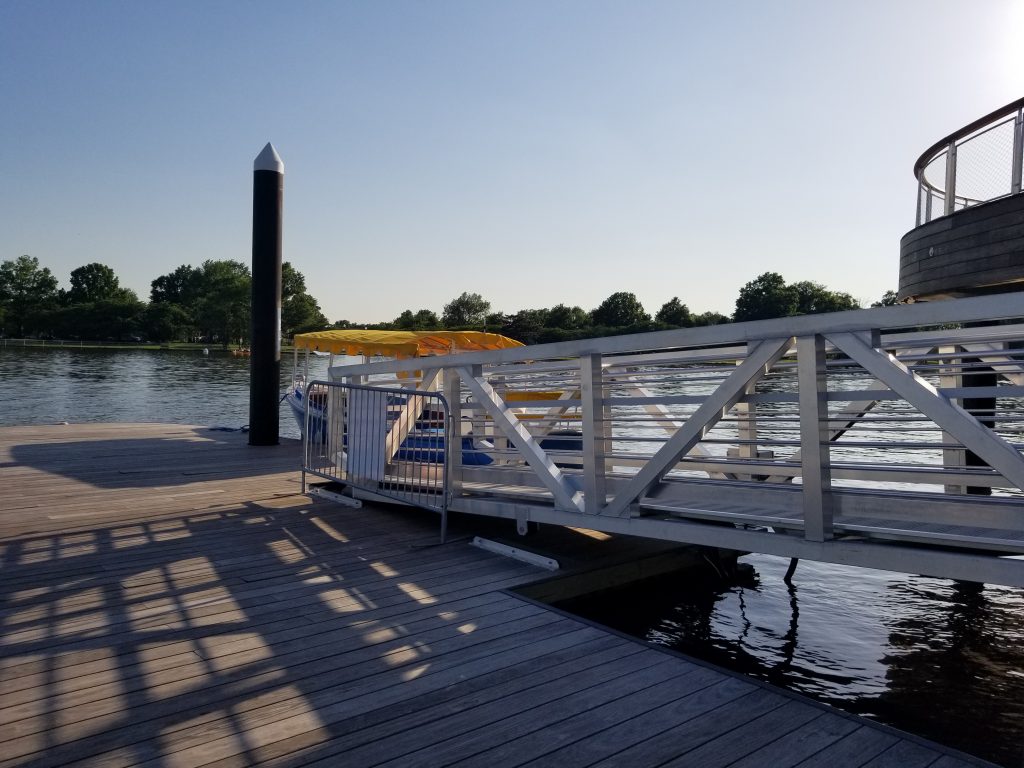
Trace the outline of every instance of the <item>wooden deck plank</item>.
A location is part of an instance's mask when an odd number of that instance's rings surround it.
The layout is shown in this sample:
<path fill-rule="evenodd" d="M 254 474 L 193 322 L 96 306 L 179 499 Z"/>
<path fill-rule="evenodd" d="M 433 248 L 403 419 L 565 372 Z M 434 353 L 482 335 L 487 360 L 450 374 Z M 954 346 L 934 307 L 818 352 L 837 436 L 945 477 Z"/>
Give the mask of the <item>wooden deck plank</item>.
<path fill-rule="evenodd" d="M 681 724 L 702 716 L 757 690 L 755 685 L 733 678 L 719 677 L 715 683 L 689 693 L 676 701 L 650 710 L 641 717 L 627 719 L 530 761 L 527 765 L 538 768 L 542 766 L 553 768 L 583 768 L 623 752 Z"/>
<path fill-rule="evenodd" d="M 136 690 L 146 690 L 152 696 L 159 696 L 161 685 L 206 676 L 212 667 L 222 674 L 231 669 L 260 661 L 267 656 L 268 639 L 248 637 L 212 650 L 204 642 L 201 656 L 194 650 L 174 656 L 175 662 L 156 665 L 149 663 L 119 665 L 115 676 L 107 669 L 65 680 L 59 684 L 5 691 L 4 707 L 0 708 L 0 725 L 21 718 L 16 711 L 32 702 L 50 712 L 74 707 L 77 712 L 83 704 Z M 302 654 L 307 658 L 315 657 L 313 649 L 327 648 L 332 655 L 354 644 L 362 647 L 374 645 L 399 636 L 403 638 L 423 632 L 435 625 L 444 625 L 466 621 L 456 613 L 450 618 L 438 617 L 435 609 L 429 615 L 401 622 L 402 635 L 394 625 L 378 628 L 373 621 L 361 632 L 346 624 L 316 629 L 310 624 L 302 624 L 302 635 L 274 642 L 275 660 L 292 665 L 298 663 L 294 655 Z M 493 601 L 473 609 L 472 620 L 479 628 L 492 622 L 503 623 L 538 614 L 536 610 L 528 611 L 513 603 Z"/>
<path fill-rule="evenodd" d="M 731 768 L 759 768 L 765 765 L 770 765 L 774 768 L 790 768 L 801 763 L 805 758 L 821 752 L 859 728 L 858 723 L 852 719 L 826 713 L 774 740 L 742 759 L 730 764 Z"/>
<path fill-rule="evenodd" d="M 202 664 L 191 677 L 172 677 L 168 683 L 158 680 L 144 688 L 145 696 L 131 712 L 132 724 L 172 711 L 188 713 L 194 720 L 194 714 L 205 709 L 220 710 L 223 701 L 242 687 L 251 701 L 258 692 L 269 691 L 258 698 L 264 707 L 282 696 L 282 690 L 295 699 L 294 686 L 301 682 L 307 694 L 335 684 L 347 683 L 380 671 L 409 666 L 422 657 L 405 639 L 375 646 L 363 646 L 353 642 L 341 648 L 322 647 L 314 651 L 294 654 L 297 658 L 277 660 L 273 664 L 253 663 L 240 670 L 233 668 L 204 670 Z M 3 748 L 5 753 L 19 752 L 39 742 L 30 735 L 41 732 L 42 725 L 58 731 L 62 742 L 82 738 L 96 731 L 96 725 L 116 726 L 124 720 L 124 699 L 131 698 L 132 690 L 118 690 L 115 684 L 97 692 L 87 691 L 81 703 L 63 702 L 60 708 L 45 706 L 45 701 L 15 709 L 25 719 L 13 719 L 3 725 Z M 474 640 L 478 643 L 515 633 L 516 626 L 526 628 L 553 623 L 552 617 L 541 614 L 531 617 L 507 616 L 507 621 L 482 619 Z M 458 627 L 449 627 L 426 632 L 416 641 L 431 644 L 432 655 L 466 647 Z M 281 688 L 281 663 L 286 664 L 289 686 Z"/>
<path fill-rule="evenodd" d="M 857 729 L 833 744 L 827 749 L 823 749 L 799 763 L 800 768 L 834 768 L 838 766 L 860 766 L 883 752 L 897 742 L 900 738 L 890 733 L 861 724 Z"/>
<path fill-rule="evenodd" d="M 763 690 L 757 690 L 727 702 L 703 716 L 686 721 L 595 763 L 600 766 L 647 765 L 661 765 L 749 722 L 762 714 L 784 706 L 789 700 L 784 694 Z"/>
<path fill-rule="evenodd" d="M 272 767 L 337 757 L 342 751 L 346 756 L 354 747 L 402 736 L 410 729 L 429 723 L 445 726 L 447 718 L 510 695 L 542 685 L 552 674 L 563 676 L 602 665 L 620 658 L 642 652 L 641 648 L 610 635 L 604 634 L 594 640 L 551 653 L 533 656 L 512 666 L 474 676 L 464 676 L 444 688 L 418 694 L 411 698 L 336 721 L 331 726 L 332 739 L 325 739 L 323 734 L 308 732 L 263 746 L 257 754 L 260 765 Z M 235 759 L 217 764 L 225 768 L 244 765 Z M 520 648 L 519 657 L 530 654 L 529 648 Z"/>
<path fill-rule="evenodd" d="M 298 444 L 252 449 L 243 435 L 180 425 L 83 425 L 0 428 L 0 456 L 5 486 L 0 511 L 0 767 L 38 768 L 71 764 L 95 766 L 266 766 L 465 763 L 481 765 L 654 765 L 697 755 L 704 761 L 819 765 L 843 756 L 884 765 L 943 760 L 961 766 L 959 758 L 750 683 L 614 635 L 502 591 L 548 574 L 457 543 L 437 547 L 436 515 L 376 508 L 346 509 L 299 496 Z M 744 732 L 745 752 L 729 735 Z"/>
<path fill-rule="evenodd" d="M 702 667 L 684 668 L 682 663 L 671 669 L 651 686 L 575 714 L 566 708 L 545 717 L 541 715 L 538 728 L 533 729 L 525 725 L 515 728 L 511 734 L 494 747 L 477 753 L 459 763 L 468 766 L 500 766 L 512 768 L 560 748 L 564 745 L 586 739 L 616 724 L 638 718 L 652 710 L 704 689 L 721 679 L 718 672 Z"/>
<path fill-rule="evenodd" d="M 398 668 L 375 669 L 360 677 L 357 669 L 350 680 L 334 675 L 327 682 L 317 676 L 303 686 L 304 694 L 284 699 L 275 691 L 264 697 L 253 697 L 243 691 L 233 699 L 222 701 L 217 709 L 195 715 L 186 700 L 181 714 L 129 728 L 126 735 L 104 733 L 99 737 L 107 741 L 113 737 L 131 746 L 100 754 L 81 764 L 113 767 L 133 765 L 145 760 L 169 761 L 180 751 L 188 751 L 187 766 L 218 744 L 225 755 L 239 753 L 231 749 L 242 742 L 248 750 L 293 734 L 311 731 L 329 734 L 332 722 L 385 704 L 389 699 L 402 700 L 408 696 L 412 682 L 422 680 L 424 685 L 447 684 L 457 669 L 487 659 L 496 666 L 502 665 L 507 655 L 523 644 L 542 643 L 549 638 L 566 635 L 586 640 L 594 636 L 580 636 L 570 622 L 550 622 L 543 625 L 489 639 L 478 638 L 480 642 L 456 647 L 456 652 L 442 654 L 428 662 L 406 659 L 407 663 Z M 255 729 L 277 725 L 275 738 L 253 739 Z M 173 741 L 170 749 L 151 735 L 156 732 Z M 244 718 L 245 728 L 239 731 L 237 717 Z"/>
<path fill-rule="evenodd" d="M 368 745 L 347 753 L 347 758 L 359 763 L 407 767 L 445 765 L 473 754 L 506 739 L 549 716 L 552 711 L 575 713 L 588 707 L 651 685 L 670 676 L 671 660 L 642 653 L 629 656 L 602 666 L 555 678 L 545 677 L 542 684 L 445 719 L 443 729 L 432 725 L 405 730 L 400 738 Z M 329 760 L 309 764 L 319 767 L 331 764 Z"/>
<path fill-rule="evenodd" d="M 784 735 L 824 716 L 822 711 L 801 701 L 789 701 L 781 706 L 745 722 L 739 727 L 723 731 L 714 738 L 705 742 L 694 749 L 666 763 L 666 768 L 698 765 L 709 768 L 722 768 L 759 751 L 776 741 L 780 735 Z"/>
<path fill-rule="evenodd" d="M 942 755 L 938 752 L 911 741 L 901 740 L 873 758 L 863 763 L 863 768 L 926 768 L 936 762 Z"/>

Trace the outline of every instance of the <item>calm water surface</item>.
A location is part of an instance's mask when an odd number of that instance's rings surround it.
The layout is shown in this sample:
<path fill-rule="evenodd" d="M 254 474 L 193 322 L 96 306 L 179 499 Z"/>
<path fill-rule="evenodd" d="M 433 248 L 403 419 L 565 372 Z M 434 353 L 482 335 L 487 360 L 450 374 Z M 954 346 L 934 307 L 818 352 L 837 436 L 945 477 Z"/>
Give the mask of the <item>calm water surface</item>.
<path fill-rule="evenodd" d="M 801 561 L 790 588 L 782 580 L 790 561 L 761 554 L 741 557 L 745 573 L 725 579 L 681 580 L 667 578 L 566 602 L 561 608 L 640 638 L 789 689 L 821 701 L 1008 766 L 1024 766 L 1024 597 L 1019 589 L 971 584 Z"/>
<path fill-rule="evenodd" d="M 208 356 L 201 351 L 93 350 L 0 347 L 0 425 L 42 424 L 66 421 L 73 423 L 100 421 L 177 423 L 238 428 L 248 424 L 249 359 L 211 348 Z M 299 437 L 299 431 L 288 406 L 281 404 L 281 436 Z M 313 378 L 326 376 L 328 358 L 313 358 L 310 362 L 310 373 Z M 291 382 L 291 357 L 282 364 L 282 391 Z"/>
<path fill-rule="evenodd" d="M 1024 766 L 1024 593 L 1017 589 L 970 585 L 802 561 L 790 589 L 782 580 L 788 561 L 753 554 L 742 559 L 749 567 L 736 579 L 695 581 L 664 580 L 565 604 L 569 610 L 642 638 L 791 689 L 836 706 L 939 741 L 1008 766 Z M 90 421 L 168 422 L 239 428 L 248 422 L 248 359 L 189 351 L 0 349 L 0 425 Z M 289 410 L 282 408 L 281 435 L 299 437 Z M 325 375 L 327 359 L 312 359 L 311 375 Z M 282 390 L 290 381 L 290 360 L 282 367 Z"/>

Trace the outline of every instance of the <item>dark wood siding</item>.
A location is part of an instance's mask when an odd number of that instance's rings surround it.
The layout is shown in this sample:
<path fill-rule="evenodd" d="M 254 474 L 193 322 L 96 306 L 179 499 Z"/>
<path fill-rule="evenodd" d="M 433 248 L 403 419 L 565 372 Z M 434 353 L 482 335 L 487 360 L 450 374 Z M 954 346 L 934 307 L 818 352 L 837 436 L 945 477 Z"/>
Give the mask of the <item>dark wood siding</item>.
<path fill-rule="evenodd" d="M 901 240 L 899 298 L 931 299 L 966 296 L 995 291 L 1012 290 L 1015 283 L 1024 288 L 1024 193 L 970 208 L 925 224 L 907 233 Z"/>

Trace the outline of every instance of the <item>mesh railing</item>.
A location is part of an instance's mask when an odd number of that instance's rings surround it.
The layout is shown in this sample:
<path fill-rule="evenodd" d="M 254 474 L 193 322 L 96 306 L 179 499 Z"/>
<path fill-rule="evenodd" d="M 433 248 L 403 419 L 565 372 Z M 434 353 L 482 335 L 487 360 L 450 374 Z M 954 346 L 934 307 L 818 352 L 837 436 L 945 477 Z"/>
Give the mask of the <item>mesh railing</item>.
<path fill-rule="evenodd" d="M 920 225 L 965 208 L 1020 193 L 1022 186 L 1022 156 L 1024 152 L 1024 98 L 976 121 L 937 143 L 921 156 L 915 166 L 915 175 L 918 181 L 916 224 Z"/>

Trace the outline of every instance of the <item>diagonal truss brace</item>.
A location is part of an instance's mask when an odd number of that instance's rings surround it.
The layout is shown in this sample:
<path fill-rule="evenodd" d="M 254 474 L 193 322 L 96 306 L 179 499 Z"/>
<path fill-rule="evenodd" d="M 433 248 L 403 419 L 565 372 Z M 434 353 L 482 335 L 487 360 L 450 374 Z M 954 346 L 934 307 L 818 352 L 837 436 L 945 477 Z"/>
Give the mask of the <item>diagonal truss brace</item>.
<path fill-rule="evenodd" d="M 514 445 L 553 496 L 556 508 L 583 513 L 582 493 L 573 486 L 540 446 L 490 384 L 481 377 L 474 376 L 469 368 L 459 367 L 457 371 L 469 390 L 490 416 L 495 424 Z"/>
<path fill-rule="evenodd" d="M 385 442 L 385 455 L 387 461 L 391 461 L 398 452 L 401 446 L 412 430 L 416 422 L 421 416 L 428 401 L 426 396 L 413 395 L 409 397 L 407 401 L 401 408 L 399 414 L 393 423 Z M 425 392 L 429 396 L 440 387 L 441 369 L 425 370 L 422 379 L 416 388 Z"/>
<path fill-rule="evenodd" d="M 915 374 L 889 353 L 872 347 L 853 333 L 834 333 L 825 335 L 839 349 L 933 421 L 943 430 L 976 454 L 1017 488 L 1024 490 L 1024 457 L 1013 447 L 978 421 L 964 409 L 940 393 L 929 383 Z"/>
<path fill-rule="evenodd" d="M 652 402 L 642 406 L 645 412 L 664 421 L 662 430 L 671 435 L 683 425 L 682 417 L 674 414 L 663 404 L 656 402 Z M 656 396 L 650 389 L 635 382 L 634 377 L 629 375 L 624 369 L 608 367 L 608 381 L 612 383 L 625 382 L 627 391 L 634 395 L 655 400 Z M 697 444 L 689 450 L 689 455 L 704 457 L 713 456 L 704 446 Z M 738 479 L 735 474 L 729 473 L 707 472 L 708 476 L 713 478 Z"/>
<path fill-rule="evenodd" d="M 612 517 L 625 516 L 631 504 L 649 491 L 683 456 L 687 454 L 728 411 L 733 405 L 745 396 L 748 386 L 762 378 L 790 349 L 793 343 L 792 336 L 780 339 L 765 340 L 752 347 L 747 357 L 699 407 L 682 426 L 619 492 L 600 514 Z"/>

